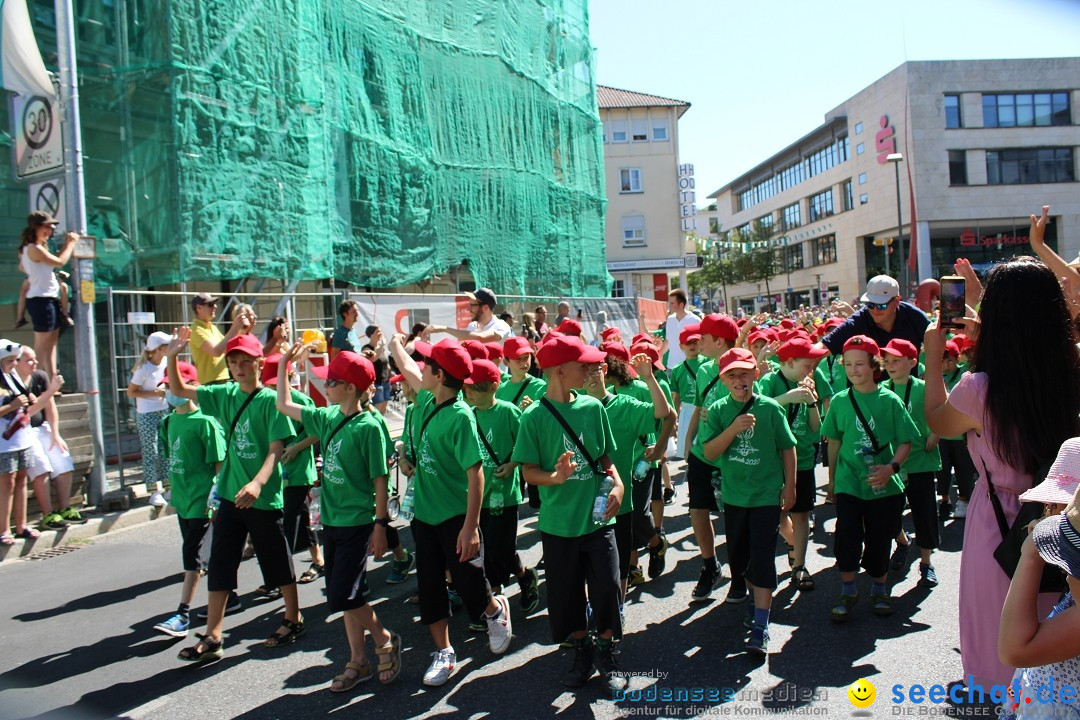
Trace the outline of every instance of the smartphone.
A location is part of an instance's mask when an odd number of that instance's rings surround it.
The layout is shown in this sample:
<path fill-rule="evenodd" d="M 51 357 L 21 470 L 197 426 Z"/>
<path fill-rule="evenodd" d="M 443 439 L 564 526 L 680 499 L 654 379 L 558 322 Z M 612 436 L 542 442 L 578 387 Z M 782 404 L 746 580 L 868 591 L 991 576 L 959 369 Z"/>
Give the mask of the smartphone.
<path fill-rule="evenodd" d="M 963 328 L 962 320 L 966 315 L 965 299 L 966 295 L 966 284 L 964 278 L 959 276 L 945 276 L 940 279 L 940 326 L 947 328 Z"/>

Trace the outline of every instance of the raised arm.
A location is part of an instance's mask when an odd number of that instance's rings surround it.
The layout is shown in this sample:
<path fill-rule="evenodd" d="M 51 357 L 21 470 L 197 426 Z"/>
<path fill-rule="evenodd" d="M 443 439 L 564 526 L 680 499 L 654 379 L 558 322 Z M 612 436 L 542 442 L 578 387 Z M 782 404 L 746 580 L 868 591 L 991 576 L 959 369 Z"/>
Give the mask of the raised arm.
<path fill-rule="evenodd" d="M 303 350 L 304 344 L 298 342 L 289 348 L 278 363 L 277 384 L 277 395 L 276 406 L 278 411 L 290 418 L 297 421 L 301 421 L 303 408 L 292 400 L 290 387 L 287 376 L 289 363 Z"/>
<path fill-rule="evenodd" d="M 70 232 L 65 235 L 65 244 L 58 255 L 54 255 L 47 250 L 49 249 L 35 245 L 30 245 L 26 249 L 29 259 L 35 262 L 39 262 L 56 267 L 62 267 L 68 263 L 73 253 L 79 236 L 75 232 Z"/>
<path fill-rule="evenodd" d="M 189 327 L 182 327 L 175 330 L 172 339 L 166 348 L 167 370 L 170 392 L 174 395 L 192 400 L 197 400 L 197 388 L 185 383 L 179 372 L 178 365 L 178 355 L 190 341 L 191 331 Z"/>
<path fill-rule="evenodd" d="M 397 367 L 405 380 L 414 391 L 419 392 L 422 386 L 422 374 L 417 364 L 404 349 L 404 335 L 396 334 L 390 339 L 389 349 Z"/>

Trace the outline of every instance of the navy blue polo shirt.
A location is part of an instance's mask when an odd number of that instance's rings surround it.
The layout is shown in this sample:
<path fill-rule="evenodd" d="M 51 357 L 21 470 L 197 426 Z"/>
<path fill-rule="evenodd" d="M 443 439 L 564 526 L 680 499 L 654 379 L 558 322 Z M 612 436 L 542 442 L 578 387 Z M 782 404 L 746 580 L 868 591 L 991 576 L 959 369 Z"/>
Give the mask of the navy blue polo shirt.
<path fill-rule="evenodd" d="M 896 319 L 892 331 L 886 331 L 875 324 L 868 308 L 862 307 L 846 320 L 844 324 L 837 327 L 822 339 L 822 344 L 834 355 L 840 356 L 844 343 L 850 338 L 857 335 L 864 335 L 873 339 L 882 348 L 892 339 L 902 339 L 910 341 L 920 352 L 926 329 L 930 322 L 924 313 L 911 303 L 901 301 L 898 306 Z"/>

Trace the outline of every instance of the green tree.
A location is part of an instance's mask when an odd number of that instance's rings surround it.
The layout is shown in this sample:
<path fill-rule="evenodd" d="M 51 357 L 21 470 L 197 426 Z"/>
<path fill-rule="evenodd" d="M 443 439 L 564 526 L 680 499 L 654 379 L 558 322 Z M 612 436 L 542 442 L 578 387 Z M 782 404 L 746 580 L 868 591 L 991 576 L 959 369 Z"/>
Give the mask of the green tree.
<path fill-rule="evenodd" d="M 759 221 L 754 221 L 749 234 L 744 238 L 735 233 L 738 238 L 737 242 L 742 242 L 743 250 L 736 259 L 736 271 L 740 280 L 757 283 L 764 283 L 766 288 L 767 306 L 773 305 L 770 280 L 782 271 L 782 264 L 777 251 L 776 231 L 771 224 L 764 224 Z"/>

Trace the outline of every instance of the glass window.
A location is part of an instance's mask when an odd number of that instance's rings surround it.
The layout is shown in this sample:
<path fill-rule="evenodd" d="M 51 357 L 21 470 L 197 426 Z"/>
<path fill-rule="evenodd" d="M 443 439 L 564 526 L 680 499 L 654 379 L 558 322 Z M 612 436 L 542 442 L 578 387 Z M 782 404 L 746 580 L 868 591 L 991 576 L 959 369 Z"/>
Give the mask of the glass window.
<path fill-rule="evenodd" d="M 854 134 L 858 135 L 859 133 L 860 135 L 863 130 L 863 122 L 859 122 L 855 124 L 854 130 Z"/>
<path fill-rule="evenodd" d="M 718 218 L 714 217 L 709 217 L 709 233 L 712 235 L 720 235 L 720 227 Z"/>
<path fill-rule="evenodd" d="M 630 215 L 622 217 L 623 237 L 623 247 L 642 247 L 646 246 L 645 230 L 645 217 L 642 215 Z"/>
<path fill-rule="evenodd" d="M 804 268 L 803 243 L 801 242 L 793 245 L 789 245 L 786 249 L 785 267 L 788 271 L 802 269 Z"/>
<path fill-rule="evenodd" d="M 648 118 L 636 118 L 631 119 L 632 138 L 633 142 L 644 142 L 648 141 Z"/>
<path fill-rule="evenodd" d="M 843 210 L 846 211 L 853 209 L 854 205 L 854 201 L 852 181 L 849 179 L 843 183 Z"/>
<path fill-rule="evenodd" d="M 625 297 L 625 280 L 617 279 L 613 281 L 611 298 L 620 298 Z"/>
<path fill-rule="evenodd" d="M 864 152 L 864 143 L 859 143 L 856 147 L 856 154 L 861 156 Z"/>
<path fill-rule="evenodd" d="M 782 229 L 786 231 L 801 226 L 801 212 L 799 202 L 794 204 L 784 207 L 782 211 Z"/>
<path fill-rule="evenodd" d="M 849 138 L 845 135 L 811 153 L 802 159 L 782 168 L 770 176 L 751 183 L 749 187 L 737 193 L 737 207 L 739 211 L 745 210 L 777 194 L 793 187 L 849 159 Z"/>
<path fill-rule="evenodd" d="M 834 214 L 833 195 L 831 188 L 820 193 L 811 196 L 808 201 L 810 221 L 813 222 L 820 219 Z"/>
<path fill-rule="evenodd" d="M 771 213 L 758 218 L 754 221 L 759 224 L 762 229 L 765 230 L 771 231 L 774 225 L 774 217 Z"/>
<path fill-rule="evenodd" d="M 950 185 L 967 185 L 966 158 L 966 151 L 960 150 L 948 150 Z"/>
<path fill-rule="evenodd" d="M 960 104 L 960 97 L 957 95 L 945 95 L 945 127 L 948 129 L 954 129 L 962 127 Z"/>
<path fill-rule="evenodd" d="M 1075 172 L 1073 148 L 1031 148 L 996 150 L 986 152 L 987 176 L 987 183 L 993 185 L 1028 184 L 1070 182 L 1075 182 Z"/>
<path fill-rule="evenodd" d="M 611 122 L 611 141 L 614 143 L 624 143 L 628 141 L 627 128 L 628 123 L 626 119 L 619 120 L 613 119 Z"/>
<path fill-rule="evenodd" d="M 1039 92 L 1041 93 L 984 94 L 982 100 L 985 127 L 1021 127 L 1044 126 L 1062 126 L 1071 124 L 1071 112 L 1068 92 Z"/>
<path fill-rule="evenodd" d="M 859 201 L 861 205 L 864 205 L 868 203 L 868 194 L 864 193 L 859 196 Z"/>
<path fill-rule="evenodd" d="M 620 193 L 635 193 L 643 191 L 642 187 L 641 172 L 640 168 L 626 168 L 620 170 Z"/>
<path fill-rule="evenodd" d="M 815 239 L 811 241 L 811 249 L 813 265 L 823 265 L 837 262 L 836 241 L 835 235 L 829 235 L 824 237 Z"/>
<path fill-rule="evenodd" d="M 666 115 L 658 117 L 652 117 L 652 140 L 655 142 L 661 142 L 668 141 L 668 119 Z"/>
<path fill-rule="evenodd" d="M 858 181 L 860 185 L 866 184 L 867 180 L 867 173 L 863 172 L 858 175 Z"/>

